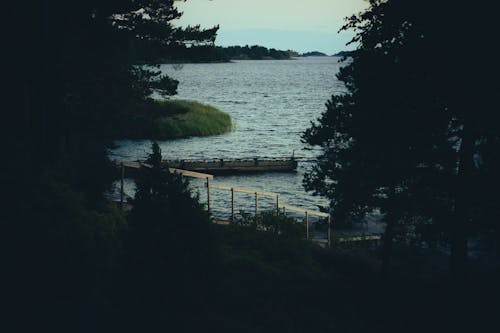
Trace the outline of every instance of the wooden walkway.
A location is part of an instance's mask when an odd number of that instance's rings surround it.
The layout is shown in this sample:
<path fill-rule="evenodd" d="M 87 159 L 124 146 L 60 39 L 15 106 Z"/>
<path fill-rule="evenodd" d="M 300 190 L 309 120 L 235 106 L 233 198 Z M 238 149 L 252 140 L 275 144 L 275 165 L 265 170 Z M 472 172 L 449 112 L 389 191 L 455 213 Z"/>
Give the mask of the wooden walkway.
<path fill-rule="evenodd" d="M 174 168 L 194 171 L 215 174 L 259 173 L 264 172 L 288 172 L 295 171 L 298 165 L 297 160 L 293 158 L 252 158 L 230 159 L 213 159 L 191 160 L 165 160 L 164 163 L 169 166 Z"/>
<path fill-rule="evenodd" d="M 277 215 L 281 213 L 286 216 L 287 211 L 291 211 L 303 213 L 305 217 L 306 231 L 306 239 L 310 240 L 310 231 L 309 216 L 316 216 L 326 218 L 328 222 L 328 243 L 330 245 L 333 237 L 332 232 L 331 216 L 329 214 L 315 210 L 310 210 L 286 204 L 280 203 L 280 194 L 278 193 L 231 186 L 214 184 L 207 178 L 206 186 L 207 190 L 207 205 L 209 212 L 211 206 L 210 197 L 211 189 L 226 191 L 231 191 L 231 221 L 235 222 L 235 193 L 245 193 L 254 195 L 255 201 L 255 210 L 254 215 L 257 223 L 258 220 L 259 206 L 259 198 L 263 196 L 275 199 L 275 207 Z"/>
<path fill-rule="evenodd" d="M 115 160 L 114 163 L 122 168 L 122 172 L 128 171 L 129 173 L 132 172 L 132 174 L 138 171 L 142 167 L 150 168 L 151 166 L 145 163 L 138 161 L 121 161 Z M 178 174 L 182 176 L 194 178 L 207 179 L 213 179 L 214 177 L 213 175 L 186 170 L 174 168 L 169 168 L 169 171 L 172 173 Z"/>
<path fill-rule="evenodd" d="M 211 209 L 211 191 L 215 190 L 231 192 L 231 219 L 228 221 L 214 219 L 214 223 L 225 225 L 229 224 L 235 221 L 235 193 L 244 193 L 254 195 L 255 201 L 255 212 L 256 222 L 258 222 L 259 202 L 259 197 L 269 197 L 275 199 L 275 208 L 277 214 L 282 214 L 286 216 L 287 212 L 295 212 L 304 214 L 304 219 L 306 226 L 306 239 L 318 243 L 320 246 L 329 247 L 333 246 L 333 231 L 331 218 L 330 214 L 315 210 L 311 210 L 291 205 L 285 204 L 281 202 L 279 193 L 258 190 L 213 183 L 214 175 L 175 168 L 169 168 L 170 173 L 182 175 L 180 176 L 206 180 L 205 186 L 207 190 L 207 208 L 210 213 Z M 124 184 L 125 172 L 134 174 L 139 171 L 141 167 L 151 168 L 152 167 L 139 161 L 114 161 L 116 165 L 120 166 L 121 170 L 120 204 L 123 210 L 128 206 L 124 201 Z M 325 218 L 328 224 L 327 239 L 311 238 L 309 218 L 312 216 Z M 378 235 L 363 236 L 341 237 L 336 240 L 339 242 L 364 241 L 377 241 L 382 238 Z"/>

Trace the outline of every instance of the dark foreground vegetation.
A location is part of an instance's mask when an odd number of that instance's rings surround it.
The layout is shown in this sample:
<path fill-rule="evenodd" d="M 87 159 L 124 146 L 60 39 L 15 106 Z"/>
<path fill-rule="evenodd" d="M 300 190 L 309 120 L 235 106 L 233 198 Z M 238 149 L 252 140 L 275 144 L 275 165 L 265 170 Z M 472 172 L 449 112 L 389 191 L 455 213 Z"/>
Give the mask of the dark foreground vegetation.
<path fill-rule="evenodd" d="M 121 115 L 121 118 L 116 120 L 114 128 L 116 138 L 141 139 L 152 139 L 161 140 L 177 138 L 182 138 L 194 136 L 205 136 L 221 134 L 230 131 L 232 127 L 231 117 L 227 114 L 211 106 L 192 101 L 178 100 L 157 100 L 147 99 L 144 102 L 134 106 L 126 115 Z"/>
<path fill-rule="evenodd" d="M 124 213 L 110 205 L 89 211 L 82 197 L 70 189 L 49 183 L 37 184 L 36 191 L 28 191 L 31 200 L 18 200 L 16 218 L 24 224 L 10 224 L 3 230 L 10 236 L 1 244 L 7 249 L 17 249 L 6 262 L 5 281 L 8 286 L 2 297 L 7 306 L 3 313 L 13 320 L 4 322 L 19 331 L 38 329 L 54 331 L 113 331 L 132 332 L 153 330 L 245 332 L 261 331 L 318 332 L 388 332 L 410 331 L 435 332 L 499 328 L 491 325 L 500 293 L 496 285 L 500 272 L 486 271 L 465 279 L 466 284 L 453 285 L 441 262 L 446 258 L 438 252 L 424 251 L 404 243 L 397 243 L 393 272 L 389 278 L 381 278 L 378 246 L 340 246 L 334 249 L 324 249 L 305 241 L 303 224 L 270 212 L 261 214 L 259 223 L 268 230 L 257 229 L 252 217 L 227 226 L 212 224 L 206 211 L 190 193 L 183 179 L 162 170 L 160 149 L 155 144 L 148 162 L 154 168 L 143 170 L 137 181 L 137 192 L 131 212 Z M 464 301 L 475 306 L 464 309 Z"/>
<path fill-rule="evenodd" d="M 499 124 L 495 96 L 496 86 L 491 84 L 496 60 L 493 49 L 471 64 L 458 57 L 465 41 L 491 47 L 494 21 L 480 1 L 472 8 L 452 1 L 372 1 L 370 10 L 351 19 L 346 27 L 357 29 L 360 46 L 338 77 L 346 83 L 348 94 L 333 97 L 323 118 L 303 135 L 307 142 L 323 146 L 325 156 L 306 180 L 307 186 L 331 198 L 334 218 L 346 223 L 375 208 L 382 210 L 387 227 L 382 244 L 320 248 L 303 240 L 302 226 L 282 217 L 262 216 L 267 232 L 248 222 L 223 227 L 211 224 L 210 217 L 183 180 L 160 169 L 160 149 L 155 144 L 148 163 L 153 166 L 140 174 L 132 210 L 126 213 L 116 208 L 104 195 L 118 175 L 106 155 L 115 124 L 131 108 L 145 103 L 154 91 L 166 97 L 175 93 L 177 82 L 150 69 L 134 66 L 136 60 L 129 52 L 130 43 L 138 37 L 160 43 L 211 43 L 211 32 L 195 27 L 179 30 L 170 24 L 179 15 L 172 1 L 49 1 L 8 2 L 4 9 L 5 97 L 3 101 L 1 190 L 4 195 L 0 212 L 0 258 L 2 331 L 129 332 L 155 331 L 306 332 L 426 332 L 499 331 L 499 249 Z M 468 245 L 475 235 L 481 250 L 471 255 Z"/>

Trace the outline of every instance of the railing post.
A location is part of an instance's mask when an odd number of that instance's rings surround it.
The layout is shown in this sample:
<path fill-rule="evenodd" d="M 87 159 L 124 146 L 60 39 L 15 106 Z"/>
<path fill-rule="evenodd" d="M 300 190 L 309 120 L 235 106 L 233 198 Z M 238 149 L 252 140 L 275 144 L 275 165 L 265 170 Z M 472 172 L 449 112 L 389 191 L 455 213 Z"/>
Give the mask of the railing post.
<path fill-rule="evenodd" d="M 206 178 L 207 184 L 206 182 L 207 190 L 207 207 L 209 214 L 210 212 L 210 178 L 208 177 Z"/>
<path fill-rule="evenodd" d="M 286 208 L 287 207 L 283 206 L 283 214 L 286 218 Z"/>
<path fill-rule="evenodd" d="M 309 240 L 309 228 L 308 217 L 308 213 L 306 210 L 305 215 L 306 231 L 306 239 Z"/>
<path fill-rule="evenodd" d="M 280 213 L 279 208 L 279 195 L 276 195 L 276 208 L 277 216 L 279 216 L 279 211 Z"/>
<path fill-rule="evenodd" d="M 121 174 L 120 191 L 120 209 L 123 210 L 124 208 L 124 169 L 124 164 L 122 161 L 120 164 L 121 170 Z"/>
<path fill-rule="evenodd" d="M 232 215 L 231 219 L 234 224 L 235 219 L 234 208 L 234 188 L 231 188 L 231 217 Z"/>
<path fill-rule="evenodd" d="M 255 192 L 255 219 L 257 225 L 258 222 L 258 192 Z"/>

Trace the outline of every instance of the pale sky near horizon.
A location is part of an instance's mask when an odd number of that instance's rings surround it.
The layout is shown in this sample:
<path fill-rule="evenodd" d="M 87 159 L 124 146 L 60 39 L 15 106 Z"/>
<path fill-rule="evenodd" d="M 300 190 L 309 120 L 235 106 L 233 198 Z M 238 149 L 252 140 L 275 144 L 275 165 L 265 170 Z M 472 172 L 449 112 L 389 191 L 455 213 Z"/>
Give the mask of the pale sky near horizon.
<path fill-rule="evenodd" d="M 177 6 L 184 14 L 178 23 L 182 26 L 199 24 L 206 28 L 219 24 L 220 28 L 216 43 L 223 46 L 234 45 L 252 45 L 256 44 L 279 49 L 292 49 L 300 52 L 319 51 L 329 54 L 352 48 L 344 45 L 353 37 L 352 33 L 337 33 L 341 26 L 345 23 L 344 18 L 358 13 L 367 7 L 367 2 L 363 0 L 211 0 L 189 0 L 185 2 L 177 2 Z"/>

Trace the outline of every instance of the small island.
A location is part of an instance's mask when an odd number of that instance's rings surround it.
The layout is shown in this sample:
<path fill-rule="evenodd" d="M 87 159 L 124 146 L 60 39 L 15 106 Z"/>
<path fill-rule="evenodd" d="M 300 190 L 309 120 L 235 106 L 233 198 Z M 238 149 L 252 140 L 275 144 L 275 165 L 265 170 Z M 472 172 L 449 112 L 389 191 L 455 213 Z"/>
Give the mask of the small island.
<path fill-rule="evenodd" d="M 303 57 L 319 57 L 319 56 L 323 57 L 327 56 L 327 54 L 317 51 L 310 51 L 312 52 L 307 52 L 302 54 Z"/>
<path fill-rule="evenodd" d="M 196 136 L 205 136 L 222 134 L 231 131 L 233 127 L 231 117 L 226 113 L 212 106 L 193 101 L 181 100 L 157 100 L 149 99 L 143 104 L 135 108 L 133 113 L 133 117 L 128 118 L 120 124 L 116 138 L 139 139 L 150 139 L 161 140 L 181 138 Z"/>

